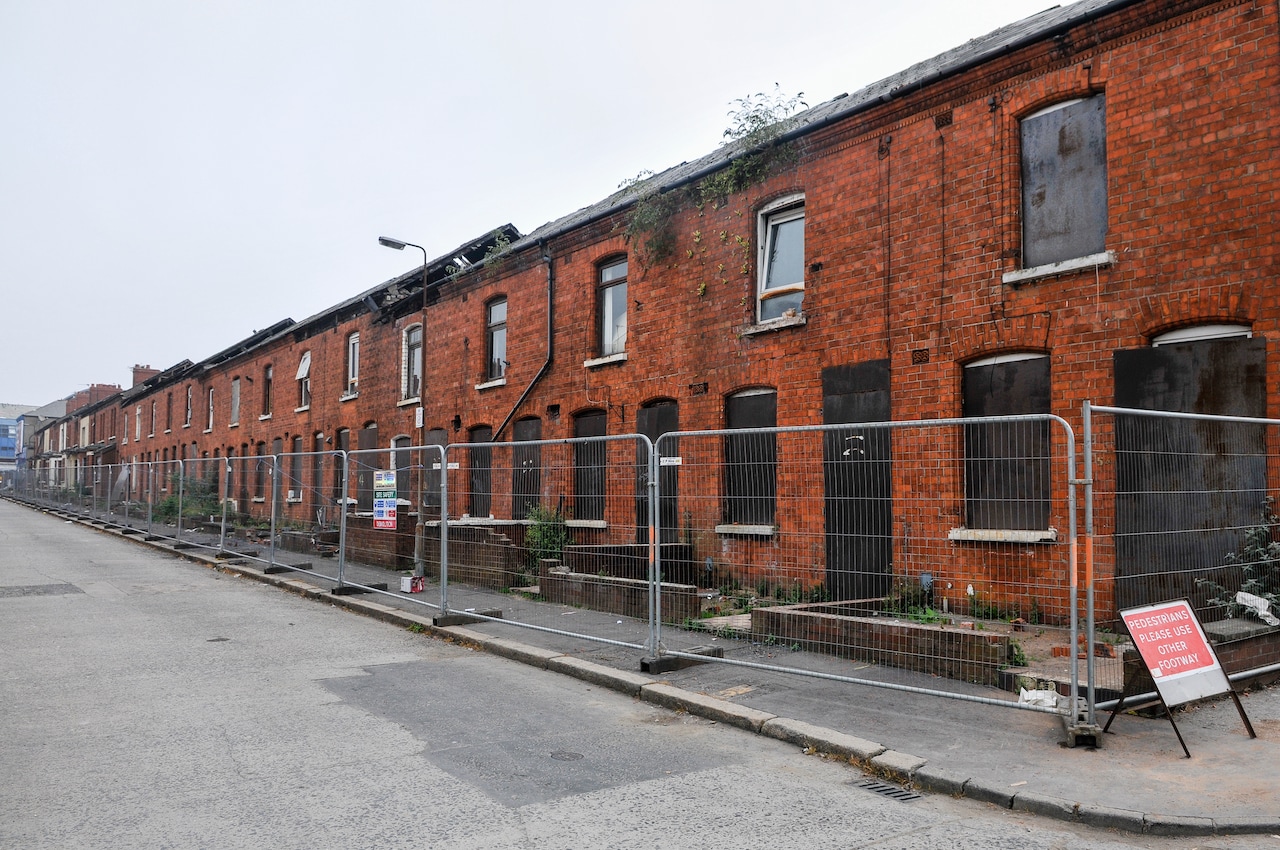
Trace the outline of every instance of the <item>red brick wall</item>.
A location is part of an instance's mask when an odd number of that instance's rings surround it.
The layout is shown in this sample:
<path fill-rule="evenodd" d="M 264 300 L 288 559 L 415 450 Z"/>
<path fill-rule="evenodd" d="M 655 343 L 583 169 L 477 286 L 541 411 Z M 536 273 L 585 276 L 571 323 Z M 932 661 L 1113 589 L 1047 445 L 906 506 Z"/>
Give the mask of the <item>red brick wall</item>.
<path fill-rule="evenodd" d="M 737 195 L 676 213 L 673 256 L 646 263 L 626 240 L 624 213 L 565 233 L 445 284 L 425 311 L 425 425 L 465 442 L 468 429 L 530 415 L 542 417 L 543 439 L 571 437 L 574 412 L 606 408 L 611 435 L 635 430 L 637 408 L 656 398 L 676 399 L 682 430 L 724 427 L 724 398 L 743 387 L 776 387 L 779 426 L 820 424 L 823 367 L 890 359 L 893 417 L 900 421 L 960 416 L 962 364 L 975 358 L 1008 351 L 1043 351 L 1051 357 L 1052 409 L 1079 430 L 1082 401 L 1111 402 L 1112 354 L 1171 328 L 1207 322 L 1246 323 L 1269 341 L 1280 337 L 1274 225 L 1278 212 L 1275 102 L 1280 71 L 1275 4 L 1158 2 L 1151 0 L 908 93 L 800 139 L 797 161 Z M 401 333 L 416 315 L 381 325 L 365 313 L 299 342 L 290 337 L 218 367 L 197 383 L 192 428 L 120 446 L 125 459 L 193 444 L 200 454 L 302 435 L 352 428 L 377 421 L 380 447 L 399 434 L 414 436 L 413 406 L 399 407 Z M 1100 92 L 1107 94 L 1108 248 L 1118 259 L 1111 265 L 1008 286 L 1000 275 L 1020 268 L 1019 118 L 1055 101 Z M 744 335 L 755 311 L 757 211 L 770 200 L 803 191 L 806 205 L 804 326 Z M 1014 570 L 1028 582 L 1060 594 L 1066 583 L 1062 547 L 955 547 L 946 552 L 948 570 L 981 580 Z M 591 368 L 582 364 L 597 355 L 596 264 L 623 252 L 630 258 L 627 360 Z M 952 499 L 948 508 L 912 518 L 914 533 L 940 542 L 964 511 L 958 466 L 952 478 L 896 470 L 895 497 L 902 506 L 914 491 Z M 498 295 L 508 298 L 508 368 L 505 386 L 475 390 L 485 377 L 485 304 Z M 267 362 L 275 365 L 276 402 L 270 421 L 260 421 L 256 385 L 243 383 L 240 426 L 228 428 L 229 382 L 235 374 L 259 380 Z M 345 338 L 355 328 L 363 338 L 360 397 L 342 403 Z M 312 405 L 294 413 L 298 357 L 312 350 Z M 631 542 L 634 504 L 628 499 L 609 499 L 610 525 L 619 524 L 618 542 Z M 535 384 L 546 357 L 548 269 L 554 273 L 554 362 Z M 1066 473 L 1055 472 L 1051 524 L 1067 528 Z M 790 502 L 779 492 L 779 523 L 800 522 L 816 502 Z M 207 386 L 216 388 L 215 427 L 203 435 Z M 705 529 L 719 521 L 712 492 L 694 524 Z M 737 540 L 742 558 L 762 557 L 770 544 Z M 495 470 L 494 512 L 502 516 L 505 485 Z M 1280 356 L 1271 354 L 1269 385 L 1280 385 Z M 1112 517 L 1100 504 L 1098 530 L 1106 534 Z M 309 507 L 297 504 L 288 516 L 306 522 Z M 1280 415 L 1279 393 L 1268 402 L 1271 415 Z M 172 386 L 180 412 L 185 383 Z"/>

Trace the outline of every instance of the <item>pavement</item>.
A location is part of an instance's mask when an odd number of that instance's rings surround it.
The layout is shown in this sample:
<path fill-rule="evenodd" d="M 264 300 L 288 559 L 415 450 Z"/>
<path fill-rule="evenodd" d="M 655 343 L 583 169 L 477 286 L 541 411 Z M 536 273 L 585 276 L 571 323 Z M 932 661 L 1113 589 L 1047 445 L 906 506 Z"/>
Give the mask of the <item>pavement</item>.
<path fill-rule="evenodd" d="M 438 615 L 439 586 L 429 582 L 423 594 L 396 593 L 401 573 L 346 562 L 342 582 L 349 586 L 390 585 L 388 592 L 335 594 L 336 560 L 305 563 L 297 554 L 277 552 L 276 564 L 288 561 L 299 569 L 271 572 L 262 547 L 242 544 L 237 555 L 94 522 L 94 527 L 220 570 L 445 640 L 622 692 L 644 702 L 699 716 L 793 744 L 910 788 L 1106 829 L 1167 836 L 1270 834 L 1280 839 L 1280 687 L 1237 690 L 1258 737 L 1250 739 L 1230 698 L 1205 701 L 1176 710 L 1177 724 L 1192 755 L 1187 759 L 1167 718 L 1120 714 L 1097 746 L 1068 747 L 1061 719 L 1052 715 L 782 672 L 770 659 L 789 651 L 701 633 L 698 643 L 734 650 L 726 658 L 752 654 L 760 664 L 704 663 L 658 673 L 641 672 L 647 629 L 643 622 L 526 599 L 515 594 L 450 586 L 450 612 L 494 612 L 494 619 Z M 81 516 L 50 511 L 68 521 L 88 522 Z M 831 659 L 831 670 L 851 662 Z M 574 632 L 591 633 L 597 641 L 575 636 Z"/>

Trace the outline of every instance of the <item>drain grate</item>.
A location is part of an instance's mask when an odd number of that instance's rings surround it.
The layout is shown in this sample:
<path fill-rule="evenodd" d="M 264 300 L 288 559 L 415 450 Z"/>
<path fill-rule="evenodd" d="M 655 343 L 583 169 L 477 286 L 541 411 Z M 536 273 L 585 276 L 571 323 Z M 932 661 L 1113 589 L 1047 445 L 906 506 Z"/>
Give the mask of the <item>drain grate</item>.
<path fill-rule="evenodd" d="M 921 799 L 921 795 L 897 786 L 870 779 L 866 779 L 856 784 L 857 786 L 890 798 L 905 802 Z"/>

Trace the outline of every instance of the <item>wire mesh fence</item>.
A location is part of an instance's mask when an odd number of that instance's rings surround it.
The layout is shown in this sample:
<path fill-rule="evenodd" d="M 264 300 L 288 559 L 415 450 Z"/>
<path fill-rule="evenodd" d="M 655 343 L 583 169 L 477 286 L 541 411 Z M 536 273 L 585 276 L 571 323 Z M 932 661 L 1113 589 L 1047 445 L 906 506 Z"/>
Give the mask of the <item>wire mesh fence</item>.
<path fill-rule="evenodd" d="M 339 451 L 279 452 L 262 443 L 230 456 L 95 468 L 88 498 L 117 517 L 157 519 L 186 543 L 318 576 L 334 586 L 395 594 L 502 629 L 521 626 L 644 651 L 648 657 L 704 655 L 699 646 L 716 641 L 722 661 L 1041 710 L 1068 712 L 1079 687 L 1074 532 L 1074 437 L 1061 419 L 1044 416 L 666 433 L 655 444 L 642 435 L 494 442 L 483 428 L 468 443 Z M 1019 688 L 1058 689 L 1068 698 L 1047 707 L 1018 701 Z M 517 422 L 516 437 L 537 433 Z"/>
<path fill-rule="evenodd" d="M 652 583 L 654 554 L 649 547 L 651 443 L 641 435 L 504 443 L 481 441 L 448 445 L 443 522 L 429 523 L 426 538 L 429 565 L 443 564 L 442 603 L 454 610 L 477 612 L 493 597 L 476 595 L 470 588 L 505 589 L 516 599 L 535 600 L 543 605 L 505 605 L 500 617 L 506 622 L 640 648 L 649 647 L 656 600 L 681 592 L 692 600 L 693 588 L 674 591 L 669 582 L 657 589 Z"/>
<path fill-rule="evenodd" d="M 1007 417 L 782 429 L 741 429 L 664 435 L 657 443 L 664 534 L 683 545 L 704 597 L 701 613 L 680 625 L 732 639 L 728 660 L 1016 705 L 1021 688 L 1044 684 L 1072 693 L 1081 681 L 1076 665 L 1074 557 L 1071 432 L 1054 417 Z"/>
<path fill-rule="evenodd" d="M 1173 600 L 1188 599 L 1222 656 L 1248 634 L 1245 606 L 1236 600 L 1241 590 L 1262 598 L 1280 595 L 1280 551 L 1273 539 L 1277 523 L 1273 508 L 1280 465 L 1280 422 L 1264 419 L 1203 415 L 1086 405 L 1084 443 L 1092 492 L 1086 517 L 1087 565 L 1095 591 L 1095 611 L 1102 638 L 1132 652 L 1119 619 L 1120 610 Z M 1123 684 L 1119 668 L 1099 675 L 1097 687 L 1118 693 Z"/>

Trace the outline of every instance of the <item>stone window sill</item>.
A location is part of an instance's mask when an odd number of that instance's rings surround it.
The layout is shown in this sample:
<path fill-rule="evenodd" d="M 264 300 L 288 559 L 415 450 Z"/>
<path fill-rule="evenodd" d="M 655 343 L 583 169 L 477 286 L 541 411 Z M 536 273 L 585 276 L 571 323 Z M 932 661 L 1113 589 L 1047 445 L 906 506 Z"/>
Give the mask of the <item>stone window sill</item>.
<path fill-rule="evenodd" d="M 1113 265 L 1116 259 L 1114 250 L 1099 253 L 1034 267 L 1006 272 L 1002 277 L 1003 283 L 1015 285 L 1061 274 L 1087 269 Z"/>
<path fill-rule="evenodd" d="M 719 535 L 727 536 L 773 537 L 777 530 L 776 525 L 723 524 L 715 526 L 714 532 Z"/>
<path fill-rule="evenodd" d="M 970 529 L 961 527 L 949 529 L 948 538 L 953 541 L 962 542 L 989 542 L 1022 544 L 1027 543 L 1048 543 L 1057 542 L 1058 536 L 1057 529 L 1052 528 L 1041 530 L 993 529 Z"/>
<path fill-rule="evenodd" d="M 619 352 L 614 354 L 604 356 L 586 360 L 583 363 L 584 368 L 591 369 L 615 363 L 625 362 L 628 358 L 627 352 Z"/>
<path fill-rule="evenodd" d="M 806 326 L 807 318 L 803 313 L 791 316 L 786 316 L 752 325 L 745 326 L 738 329 L 738 333 L 742 336 L 748 336 L 777 331 L 788 328 Z"/>
<path fill-rule="evenodd" d="M 505 386 L 507 382 L 505 377 L 503 377 L 477 384 L 473 387 L 476 391 L 482 391 L 494 388 Z"/>

